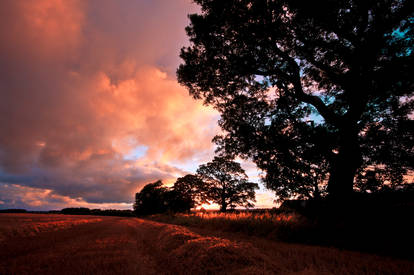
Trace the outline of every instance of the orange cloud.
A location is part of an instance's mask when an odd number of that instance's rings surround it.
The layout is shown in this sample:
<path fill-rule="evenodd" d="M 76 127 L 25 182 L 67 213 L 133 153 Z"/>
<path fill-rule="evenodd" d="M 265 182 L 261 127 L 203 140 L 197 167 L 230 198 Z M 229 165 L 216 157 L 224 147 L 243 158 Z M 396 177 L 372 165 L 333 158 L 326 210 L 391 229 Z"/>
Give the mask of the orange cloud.
<path fill-rule="evenodd" d="M 184 28 L 187 23 L 187 13 L 194 11 L 194 7 L 187 1 L 162 1 L 140 2 L 40 0 L 36 1 L 0 1 L 0 9 L 8 11 L 0 25 L 0 138 L 0 187 L 11 192 L 9 187 L 13 184 L 13 191 L 28 195 L 16 196 L 15 206 L 19 205 L 18 200 L 30 201 L 27 206 L 40 208 L 42 202 L 47 203 L 56 196 L 92 203 L 128 203 L 143 184 L 160 178 L 170 182 L 186 172 L 174 167 L 174 163 L 192 163 L 194 159 L 206 158 L 212 154 L 211 138 L 216 134 L 218 113 L 193 100 L 175 79 L 174 72 L 178 64 L 178 50 L 186 41 Z M 137 159 L 125 158 L 138 147 L 146 149 Z M 8 193 L 2 193 L 0 201 L 5 201 Z"/>
<path fill-rule="evenodd" d="M 188 96 L 188 92 L 173 79 L 155 67 L 145 67 L 138 69 L 132 77 L 114 84 L 106 73 L 101 73 L 95 78 L 96 87 L 91 90 L 100 91 L 94 95 L 92 104 L 95 111 L 100 118 L 117 128 L 116 132 L 120 136 L 115 136 L 114 140 L 124 152 L 128 150 L 128 145 L 132 147 L 138 144 L 149 146 L 148 157 L 166 162 L 173 160 L 180 160 L 184 161 L 198 152 L 211 148 L 211 138 L 214 134 L 216 129 L 208 125 L 215 125 L 217 118 L 216 112 L 203 106 Z M 131 138 L 122 142 L 126 135 Z"/>

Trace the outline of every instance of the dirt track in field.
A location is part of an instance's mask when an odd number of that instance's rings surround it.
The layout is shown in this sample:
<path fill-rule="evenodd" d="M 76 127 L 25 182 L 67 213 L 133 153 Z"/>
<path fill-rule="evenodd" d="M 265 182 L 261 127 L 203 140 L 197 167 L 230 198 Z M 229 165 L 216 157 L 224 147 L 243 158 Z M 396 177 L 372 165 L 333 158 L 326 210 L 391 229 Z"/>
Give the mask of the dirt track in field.
<path fill-rule="evenodd" d="M 341 251 L 334 249 L 281 243 L 229 234 L 225 235 L 196 230 L 196 232 L 184 227 L 164 224 L 135 218 L 80 216 L 17 214 L 0 214 L 0 274 L 221 274 L 414 274 L 414 263 L 407 261 L 389 259 L 377 256 Z"/>

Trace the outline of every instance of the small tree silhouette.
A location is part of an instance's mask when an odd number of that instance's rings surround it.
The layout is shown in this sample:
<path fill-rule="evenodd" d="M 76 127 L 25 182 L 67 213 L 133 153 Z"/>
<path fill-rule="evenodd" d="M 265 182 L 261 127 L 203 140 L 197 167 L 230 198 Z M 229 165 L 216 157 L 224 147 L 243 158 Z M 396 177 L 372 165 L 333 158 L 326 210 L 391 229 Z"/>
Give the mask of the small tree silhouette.
<path fill-rule="evenodd" d="M 237 206 L 253 207 L 255 200 L 255 189 L 259 188 L 257 183 L 248 182 L 248 178 L 239 163 L 233 161 L 228 157 L 215 157 L 212 162 L 206 164 L 200 165 L 197 171 L 197 174 L 203 182 L 203 191 L 204 189 L 206 199 L 210 200 L 220 205 L 220 211 L 225 212 L 228 207 L 233 208 Z"/>
<path fill-rule="evenodd" d="M 137 215 L 146 215 L 166 212 L 168 203 L 167 204 L 166 198 L 167 188 L 163 186 L 162 181 L 159 180 L 155 182 L 145 185 L 142 190 L 138 193 L 136 193 L 134 206 L 134 210 Z"/>
<path fill-rule="evenodd" d="M 151 183 L 144 186 L 140 192 L 136 193 L 134 206 L 134 210 L 137 215 L 148 215 L 162 213 L 169 211 L 172 212 L 185 212 L 189 210 L 194 207 L 195 203 L 193 198 L 190 194 L 189 190 L 184 188 L 181 180 L 178 185 L 176 183 L 173 188 L 168 188 L 164 186 L 161 180 L 156 181 L 158 182 Z"/>

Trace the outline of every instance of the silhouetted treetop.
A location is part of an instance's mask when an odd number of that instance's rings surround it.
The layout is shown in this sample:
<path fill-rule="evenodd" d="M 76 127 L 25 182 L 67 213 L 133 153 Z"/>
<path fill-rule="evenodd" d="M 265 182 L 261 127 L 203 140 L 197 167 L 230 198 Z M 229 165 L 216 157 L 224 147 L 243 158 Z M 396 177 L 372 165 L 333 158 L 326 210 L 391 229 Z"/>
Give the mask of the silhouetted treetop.
<path fill-rule="evenodd" d="M 172 188 L 175 191 L 181 194 L 182 197 L 190 198 L 193 202 L 193 207 L 201 204 L 207 202 L 205 186 L 199 176 L 191 174 L 188 174 L 184 176 L 177 179 Z"/>
<path fill-rule="evenodd" d="M 334 197 L 347 197 L 352 193 L 356 183 L 373 185 L 375 177 L 380 183 L 401 184 L 407 170 L 412 169 L 414 161 L 412 112 L 413 108 L 414 34 L 414 2 L 407 0 L 381 0 L 377 1 L 329 0 L 304 1 L 298 0 L 259 0 L 255 1 L 233 0 L 195 0 L 201 7 L 201 13 L 189 15 L 191 23 L 186 29 L 192 45 L 182 49 L 180 57 L 185 61 L 177 70 L 178 81 L 186 86 L 194 97 L 214 106 L 221 114 L 220 125 L 225 133 L 215 138 L 221 153 L 252 159 L 265 173 L 264 182 L 281 197 L 300 195 L 307 197 L 317 196 L 324 191 L 324 183 L 328 181 L 328 192 Z"/>
<path fill-rule="evenodd" d="M 151 214 L 162 213 L 166 211 L 167 207 L 166 199 L 165 195 L 168 189 L 163 185 L 162 181 L 159 180 L 153 183 L 150 183 L 144 186 L 138 194 L 137 192 L 135 196 L 134 211 L 139 215 L 147 215 Z"/>
<path fill-rule="evenodd" d="M 188 188 L 188 186 L 184 186 L 182 178 L 179 178 L 179 184 L 175 183 L 173 187 L 171 188 L 164 186 L 161 180 L 145 185 L 135 196 L 134 210 L 137 215 L 148 215 L 169 212 L 185 212 L 194 207 L 197 201 L 195 199 L 198 193 L 193 189 Z"/>
<path fill-rule="evenodd" d="M 200 165 L 197 171 L 197 176 L 203 181 L 203 191 L 207 200 L 211 201 L 220 205 L 220 211 L 225 212 L 228 207 L 233 208 L 237 206 L 253 207 L 255 200 L 255 189 L 259 189 L 257 183 L 248 182 L 248 178 L 240 164 L 227 157 L 217 156 L 210 163 Z"/>

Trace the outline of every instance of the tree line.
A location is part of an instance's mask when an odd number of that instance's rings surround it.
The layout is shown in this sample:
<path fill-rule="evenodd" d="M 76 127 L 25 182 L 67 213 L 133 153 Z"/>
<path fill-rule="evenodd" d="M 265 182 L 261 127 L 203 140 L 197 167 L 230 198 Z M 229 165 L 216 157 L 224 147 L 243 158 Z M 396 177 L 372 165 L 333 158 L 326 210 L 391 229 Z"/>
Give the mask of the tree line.
<path fill-rule="evenodd" d="M 217 203 L 220 207 L 220 211 L 224 212 L 237 206 L 250 207 L 254 207 L 255 197 L 255 190 L 259 188 L 257 183 L 249 182 L 248 177 L 240 164 L 227 157 L 216 156 L 212 161 L 205 164 L 200 165 L 195 175 L 189 174 L 179 178 L 177 180 L 171 188 L 165 187 L 161 181 L 158 181 L 145 185 L 139 193 L 136 193 L 134 207 L 134 211 L 139 215 L 145 215 L 168 212 L 184 212 L 204 203 Z"/>
<path fill-rule="evenodd" d="M 37 211 L 28 210 L 24 209 L 0 209 L 0 213 L 18 213 L 41 214 L 56 214 L 77 215 L 86 215 L 109 216 L 115 216 L 128 217 L 135 216 L 134 212 L 130 210 L 108 209 L 91 209 L 84 207 L 67 207 L 69 208 L 64 208 L 60 210 Z"/>

